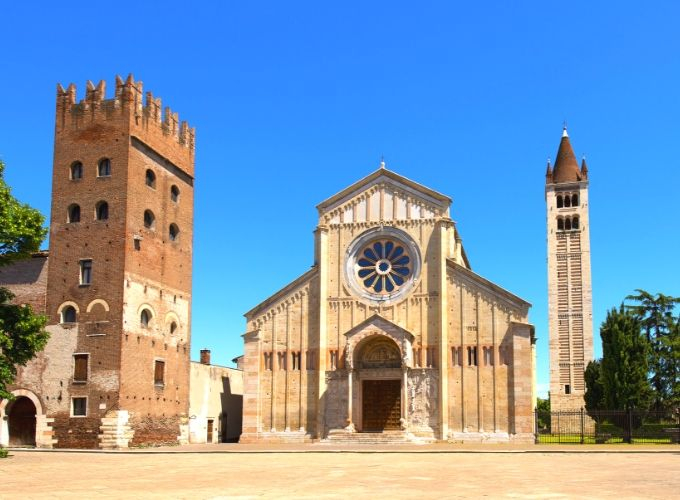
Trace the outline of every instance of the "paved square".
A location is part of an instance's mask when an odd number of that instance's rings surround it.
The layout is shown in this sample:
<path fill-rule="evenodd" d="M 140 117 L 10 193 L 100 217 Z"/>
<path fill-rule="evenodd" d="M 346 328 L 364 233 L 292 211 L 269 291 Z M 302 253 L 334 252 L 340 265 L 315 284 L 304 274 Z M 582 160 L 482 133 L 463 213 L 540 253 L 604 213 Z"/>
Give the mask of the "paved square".
<path fill-rule="evenodd" d="M 601 448 L 585 448 L 595 452 L 583 453 L 583 447 L 538 447 L 527 452 L 506 447 L 459 448 L 445 445 L 428 447 L 396 448 L 384 453 L 370 452 L 368 448 L 343 452 L 320 445 L 301 447 L 262 448 L 239 445 L 220 445 L 124 453 L 82 453 L 15 451 L 10 459 L 0 460 L 1 498 L 234 498 L 395 498 L 455 498 L 472 497 L 513 498 L 680 498 L 680 447 L 627 448 L 630 452 L 595 451 Z"/>

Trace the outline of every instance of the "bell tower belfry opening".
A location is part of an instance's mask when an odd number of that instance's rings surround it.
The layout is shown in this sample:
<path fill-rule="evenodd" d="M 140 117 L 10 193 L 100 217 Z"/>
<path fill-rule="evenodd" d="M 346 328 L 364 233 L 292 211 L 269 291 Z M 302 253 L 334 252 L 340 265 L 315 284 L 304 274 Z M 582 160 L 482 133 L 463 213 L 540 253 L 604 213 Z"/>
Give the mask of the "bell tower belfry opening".
<path fill-rule="evenodd" d="M 579 168 L 565 125 L 553 168 L 548 161 L 545 194 L 547 214 L 550 376 L 550 392 L 551 408 L 557 411 L 583 408 L 585 388 L 584 373 L 588 363 L 593 357 L 592 294 L 591 278 L 588 200 L 588 169 L 584 158 Z"/>

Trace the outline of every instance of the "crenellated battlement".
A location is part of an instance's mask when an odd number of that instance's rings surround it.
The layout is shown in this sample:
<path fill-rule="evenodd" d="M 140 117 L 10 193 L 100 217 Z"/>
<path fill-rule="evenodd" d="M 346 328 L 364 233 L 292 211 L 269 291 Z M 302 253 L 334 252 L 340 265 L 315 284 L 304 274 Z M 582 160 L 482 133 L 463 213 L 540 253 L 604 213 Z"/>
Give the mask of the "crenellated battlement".
<path fill-rule="evenodd" d="M 180 121 L 178 114 L 166 106 L 163 112 L 160 98 L 155 98 L 151 92 L 143 93 L 143 81 L 134 81 L 133 75 L 129 74 L 126 80 L 116 75 L 114 97 L 106 99 L 106 83 L 103 79 L 96 86 L 89 79 L 86 84 L 85 97 L 77 102 L 76 86 L 72 83 L 65 89 L 61 84 L 57 84 L 57 98 L 56 102 L 57 116 L 57 131 L 68 128 L 77 129 L 89 126 L 93 122 L 109 121 L 127 117 L 131 125 L 144 128 L 157 127 L 167 136 L 175 138 L 179 144 L 193 151 L 195 146 L 195 129 L 190 127 L 186 121 Z"/>

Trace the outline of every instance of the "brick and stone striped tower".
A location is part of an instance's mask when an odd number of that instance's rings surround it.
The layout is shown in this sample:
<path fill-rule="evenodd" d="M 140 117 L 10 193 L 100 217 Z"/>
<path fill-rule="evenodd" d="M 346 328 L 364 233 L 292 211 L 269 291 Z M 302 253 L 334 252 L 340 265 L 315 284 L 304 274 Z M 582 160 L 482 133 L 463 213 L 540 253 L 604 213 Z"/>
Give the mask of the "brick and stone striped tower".
<path fill-rule="evenodd" d="M 584 406 L 583 396 L 585 392 L 584 371 L 593 354 L 592 301 L 588 204 L 588 170 L 584 158 L 579 169 L 565 126 L 553 168 L 548 161 L 545 194 L 547 213 L 548 281 L 549 305 L 550 385 L 551 409 L 556 410 L 578 409 Z"/>

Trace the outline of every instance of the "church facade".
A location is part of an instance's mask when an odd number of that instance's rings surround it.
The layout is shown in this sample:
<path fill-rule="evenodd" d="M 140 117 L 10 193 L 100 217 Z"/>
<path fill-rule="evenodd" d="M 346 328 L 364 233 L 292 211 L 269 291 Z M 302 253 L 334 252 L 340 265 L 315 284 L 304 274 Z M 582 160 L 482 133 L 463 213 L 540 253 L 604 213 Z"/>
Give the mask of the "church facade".
<path fill-rule="evenodd" d="M 315 262 L 311 269 L 246 314 L 247 331 L 244 335 L 244 406 L 242 442 L 285 442 L 360 438 L 367 433 L 397 436 L 405 441 L 442 440 L 465 442 L 486 441 L 533 441 L 534 373 L 534 330 L 528 319 L 530 304 L 472 271 L 450 210 L 450 198 L 388 170 L 381 163 L 381 168 L 318 205 L 318 225 L 315 231 Z"/>

